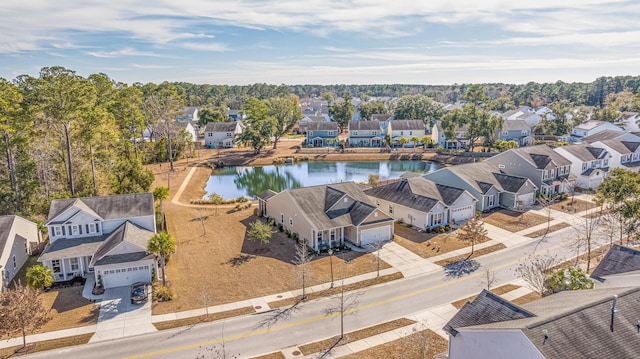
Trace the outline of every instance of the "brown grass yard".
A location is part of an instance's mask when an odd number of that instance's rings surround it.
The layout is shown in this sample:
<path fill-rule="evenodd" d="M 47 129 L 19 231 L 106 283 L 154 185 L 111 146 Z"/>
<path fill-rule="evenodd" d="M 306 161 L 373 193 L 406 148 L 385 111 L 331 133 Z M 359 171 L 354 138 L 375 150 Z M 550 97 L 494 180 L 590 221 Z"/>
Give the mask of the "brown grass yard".
<path fill-rule="evenodd" d="M 540 215 L 528 212 L 523 213 L 504 209 L 484 215 L 484 222 L 493 225 L 511 232 L 516 232 L 547 222 L 548 218 Z"/>
<path fill-rule="evenodd" d="M 412 334 L 408 336 L 358 352 L 342 357 L 346 359 L 394 359 L 417 358 L 432 358 L 436 355 L 448 351 L 448 341 L 429 329 L 426 329 Z"/>
<path fill-rule="evenodd" d="M 405 318 L 402 318 L 376 325 L 352 332 L 345 333 L 344 337 L 338 345 L 342 345 L 393 330 L 410 325 L 415 324 L 416 321 Z M 305 355 L 313 354 L 328 349 L 334 345 L 340 337 L 338 336 L 335 337 L 312 343 L 299 346 L 300 351 Z"/>
<path fill-rule="evenodd" d="M 580 212 L 598 207 L 597 205 L 591 202 L 575 199 L 572 201 L 571 197 L 556 203 L 550 206 L 552 209 L 560 211 L 569 213 Z"/>
<path fill-rule="evenodd" d="M 561 222 L 550 226 L 549 229 L 548 233 L 551 233 L 571 226 L 571 225 L 565 222 Z M 526 234 L 525 236 L 531 238 L 535 238 L 543 235 L 547 233 L 547 229 L 546 227 L 544 228 L 531 233 Z"/>
<path fill-rule="evenodd" d="M 278 352 L 271 353 L 269 354 L 263 355 L 256 357 L 251 358 L 253 359 L 284 359 L 286 358 L 282 352 L 278 351 Z"/>
<path fill-rule="evenodd" d="M 395 236 L 394 241 L 398 244 L 407 249 L 424 258 L 428 258 L 459 249 L 469 247 L 470 243 L 459 240 L 455 231 L 448 232 L 444 234 L 419 233 L 416 229 L 407 227 L 402 225 L 395 225 Z M 485 238 L 476 242 L 476 244 L 487 241 L 490 238 Z M 433 248 L 435 242 L 440 251 Z"/>
<path fill-rule="evenodd" d="M 165 204 L 169 232 L 174 236 L 177 246 L 176 253 L 167 264 L 167 276 L 175 295 L 173 301 L 153 304 L 153 314 L 161 314 L 199 308 L 298 289 L 299 285 L 291 263 L 294 258 L 294 241 L 282 233 L 274 233 L 270 243 L 261 248 L 260 244 L 246 239 L 246 231 L 249 223 L 257 219 L 253 214 L 253 208 L 240 211 L 236 211 L 228 206 L 203 206 L 201 210 L 196 206 L 182 206 L 174 204 L 167 200 Z M 336 279 L 343 271 L 346 276 L 352 276 L 376 270 L 375 255 L 350 252 L 333 256 L 333 268 Z M 307 284 L 310 286 L 330 281 L 330 256 L 320 256 L 313 259 L 311 263 L 312 276 Z M 181 198 L 197 197 L 203 193 L 204 181 L 197 181 L 208 177 L 209 172 L 198 169 Z M 389 268 L 389 264 L 382 262 L 381 269 Z M 178 185 L 171 188 L 172 196 Z M 182 177 L 185 171 L 177 171 Z"/>
<path fill-rule="evenodd" d="M 68 337 L 60 338 L 32 343 L 30 344 L 27 340 L 27 346 L 28 350 L 20 353 L 14 353 L 17 348 L 18 350 L 21 346 L 0 349 L 0 358 L 6 358 L 20 356 L 30 354 L 37 352 L 51 350 L 66 347 L 84 344 L 88 343 L 94 333 L 88 333 L 90 334 L 85 334 Z"/>
<path fill-rule="evenodd" d="M 471 258 L 476 258 L 483 255 L 487 254 L 503 249 L 508 248 L 504 244 L 500 243 L 484 248 L 474 250 L 473 255 L 471 255 Z M 441 266 L 445 266 L 459 262 L 469 258 L 470 250 L 469 253 L 446 259 L 435 262 L 434 263 Z"/>
<path fill-rule="evenodd" d="M 201 323 L 209 322 L 218 320 L 228 318 L 250 314 L 255 313 L 255 309 L 252 307 L 245 307 L 233 310 L 216 313 L 212 313 L 212 314 L 186 318 L 169 321 L 158 322 L 152 324 L 159 330 L 163 330 L 175 328 L 185 326 L 195 325 Z"/>
<path fill-rule="evenodd" d="M 44 308 L 50 310 L 51 320 L 42 328 L 34 333 L 28 333 L 28 335 L 33 334 L 84 326 L 96 324 L 99 312 L 99 306 L 90 302 L 82 297 L 82 286 L 73 286 L 75 287 L 62 288 L 41 294 L 40 298 L 43 304 Z M 6 336 L 0 338 L 0 340 L 10 338 Z"/>
<path fill-rule="evenodd" d="M 511 301 L 513 304 L 519 305 L 523 305 L 542 298 L 541 294 L 534 292 L 532 292 L 525 295 L 515 299 Z"/>

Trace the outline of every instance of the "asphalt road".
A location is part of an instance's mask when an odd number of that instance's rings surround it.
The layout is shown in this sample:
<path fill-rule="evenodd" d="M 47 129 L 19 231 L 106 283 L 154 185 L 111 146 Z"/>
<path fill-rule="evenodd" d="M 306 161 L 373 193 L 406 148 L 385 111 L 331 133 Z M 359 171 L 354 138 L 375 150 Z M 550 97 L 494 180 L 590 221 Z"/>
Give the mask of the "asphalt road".
<path fill-rule="evenodd" d="M 90 344 L 33 354 L 28 358 L 51 358 L 55 357 L 67 359 L 80 358 L 194 358 L 198 357 L 211 358 L 223 357 L 222 352 L 242 358 L 256 356 L 340 334 L 340 315 L 327 313 L 328 308 L 339 305 L 340 300 L 334 297 L 306 302 L 288 317 L 284 317 L 270 326 L 264 324 L 275 312 L 250 315 L 117 340 Z M 347 298 L 357 297 L 357 304 L 352 307 L 344 320 L 344 333 L 364 327 L 395 319 L 476 294 L 486 286 L 485 270 L 489 269 L 495 276 L 494 287 L 506 283 L 516 278 L 515 269 L 518 263 L 533 255 L 545 255 L 551 252 L 560 259 L 574 258 L 576 254 L 574 239 L 576 232 L 569 228 L 551 234 L 545 241 L 536 240 L 480 257 L 477 261 L 475 270 L 467 274 L 441 270 L 368 288 Z M 606 240 L 601 236 L 597 236 L 602 245 Z"/>

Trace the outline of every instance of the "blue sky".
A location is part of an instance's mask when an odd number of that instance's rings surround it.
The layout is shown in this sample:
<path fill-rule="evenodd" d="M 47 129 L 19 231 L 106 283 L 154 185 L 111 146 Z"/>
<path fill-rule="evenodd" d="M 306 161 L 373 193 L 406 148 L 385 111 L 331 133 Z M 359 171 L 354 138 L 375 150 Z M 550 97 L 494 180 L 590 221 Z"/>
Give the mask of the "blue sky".
<path fill-rule="evenodd" d="M 518 83 L 568 81 L 591 81 L 600 76 L 640 75 L 640 1 L 574 0 L 510 0 L 303 0 L 256 1 L 164 0 L 7 0 L 0 2 L 0 76 L 10 80 L 21 74 L 36 76 L 41 67 L 61 65 L 84 75 L 101 72 L 126 83 L 141 82 L 184 81 L 193 83 L 234 84 L 268 83 L 273 84 L 373 84 L 380 83 L 441 84 L 488 82 Z"/>

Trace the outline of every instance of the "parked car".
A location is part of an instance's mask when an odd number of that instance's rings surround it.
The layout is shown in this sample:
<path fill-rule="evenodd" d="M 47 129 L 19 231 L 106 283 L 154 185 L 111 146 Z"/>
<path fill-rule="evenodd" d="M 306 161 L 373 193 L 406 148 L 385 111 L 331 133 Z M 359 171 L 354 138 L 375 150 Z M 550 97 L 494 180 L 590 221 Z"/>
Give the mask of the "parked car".
<path fill-rule="evenodd" d="M 142 282 L 136 282 L 131 285 L 131 303 L 133 304 L 146 302 L 148 298 L 147 285 L 146 283 Z"/>

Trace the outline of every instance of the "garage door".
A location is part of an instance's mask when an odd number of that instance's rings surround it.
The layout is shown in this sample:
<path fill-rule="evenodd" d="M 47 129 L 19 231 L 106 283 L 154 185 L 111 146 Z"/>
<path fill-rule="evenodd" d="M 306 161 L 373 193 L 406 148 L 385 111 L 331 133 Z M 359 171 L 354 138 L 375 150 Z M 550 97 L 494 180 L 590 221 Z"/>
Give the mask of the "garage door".
<path fill-rule="evenodd" d="M 535 197 L 533 191 L 532 193 L 520 195 L 518 196 L 518 200 L 523 202 L 521 203 L 525 206 L 533 205 L 534 203 Z"/>
<path fill-rule="evenodd" d="M 110 288 L 124 286 L 128 286 L 135 282 L 151 282 L 150 270 L 148 265 L 143 266 L 127 267 L 119 269 L 101 270 L 104 288 Z"/>
<path fill-rule="evenodd" d="M 473 217 L 475 212 L 475 205 L 471 205 L 469 206 L 453 209 L 451 212 L 451 218 L 452 220 L 457 222 L 461 222 Z"/>
<path fill-rule="evenodd" d="M 391 229 L 390 225 L 379 227 L 363 230 L 361 232 L 361 246 L 365 246 L 375 242 L 388 240 L 390 239 Z"/>

